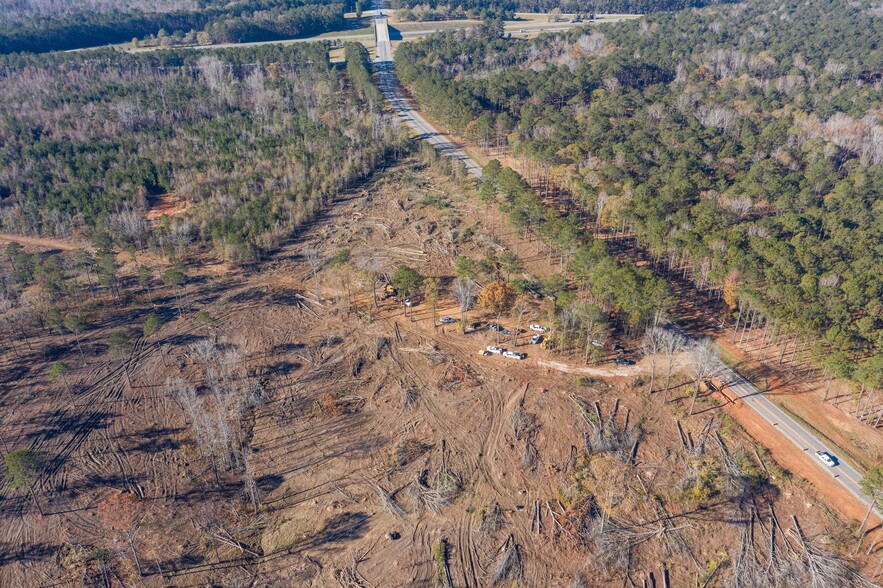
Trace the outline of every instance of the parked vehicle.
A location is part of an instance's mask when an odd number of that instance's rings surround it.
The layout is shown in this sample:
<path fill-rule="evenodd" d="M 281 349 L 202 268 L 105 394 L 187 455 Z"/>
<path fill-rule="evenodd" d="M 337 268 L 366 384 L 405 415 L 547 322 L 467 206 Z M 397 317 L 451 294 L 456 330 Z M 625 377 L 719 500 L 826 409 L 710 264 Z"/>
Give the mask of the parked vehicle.
<path fill-rule="evenodd" d="M 540 333 L 544 333 L 548 331 L 549 330 L 545 328 L 540 325 L 536 324 L 531 324 L 529 327 L 530 330 L 535 331 Z"/>
<path fill-rule="evenodd" d="M 502 330 L 501 326 L 495 323 L 487 323 L 486 327 L 490 330 L 496 332 L 498 332 Z"/>
<path fill-rule="evenodd" d="M 490 353 L 502 355 L 506 353 L 506 349 L 500 347 L 494 346 L 489 346 L 485 349 Z"/>
<path fill-rule="evenodd" d="M 534 334 L 529 341 L 529 344 L 538 344 L 542 342 L 543 336 L 539 334 Z"/>
<path fill-rule="evenodd" d="M 504 335 L 510 335 L 513 333 L 507 329 L 503 328 L 499 331 L 499 332 Z"/>
<path fill-rule="evenodd" d="M 456 319 L 449 317 L 441 317 L 440 322 L 443 324 L 452 324 L 457 322 Z"/>
<path fill-rule="evenodd" d="M 523 360 L 528 356 L 524 353 L 512 351 L 506 351 L 501 355 L 508 358 L 520 360 Z"/>
<path fill-rule="evenodd" d="M 599 348 L 603 348 L 604 346 L 604 342 L 597 340 L 591 340 L 591 345 L 592 345 Z"/>
<path fill-rule="evenodd" d="M 491 352 L 485 349 L 481 349 L 483 350 L 479 350 L 478 353 L 481 356 L 490 356 L 491 354 Z"/>
<path fill-rule="evenodd" d="M 834 456 L 827 452 L 823 451 L 816 451 L 816 455 L 818 459 L 828 467 L 834 467 L 838 464 L 837 460 Z"/>
<path fill-rule="evenodd" d="M 634 365 L 634 361 L 630 359 L 622 357 L 618 357 L 613 360 L 614 364 L 621 365 Z"/>

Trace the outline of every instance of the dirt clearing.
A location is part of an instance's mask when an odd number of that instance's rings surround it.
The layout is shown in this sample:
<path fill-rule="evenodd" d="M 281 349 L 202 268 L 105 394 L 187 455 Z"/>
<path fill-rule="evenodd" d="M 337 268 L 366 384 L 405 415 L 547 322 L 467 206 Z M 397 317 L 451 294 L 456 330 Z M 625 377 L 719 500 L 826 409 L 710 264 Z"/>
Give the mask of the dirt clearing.
<path fill-rule="evenodd" d="M 48 463 L 35 488 L 41 516 L 28 495 L 8 486 L 3 489 L 3 543 L 10 556 L 0 568 L 0 584 L 20 586 L 101 582 L 105 576 L 144 586 L 251 584 L 296 586 L 569 586 L 578 578 L 595 585 L 637 584 L 669 574 L 675 586 L 688 586 L 725 558 L 735 557 L 746 528 L 757 520 L 758 553 L 762 553 L 773 516 L 789 529 L 792 515 L 815 544 L 846 555 L 852 534 L 831 510 L 820 509 L 814 489 L 785 474 L 726 416 L 714 411 L 689 419 L 677 394 L 664 408 L 659 394 L 646 395 L 645 364 L 594 372 L 577 384 L 580 363 L 525 344 L 526 362 L 476 354 L 496 338 L 485 328 L 461 334 L 455 325 L 436 329 L 424 301 L 408 312 L 366 276 L 391 274 L 401 262 L 441 281 L 439 312 L 456 316 L 449 292 L 456 255 L 480 256 L 492 247 L 475 225 L 482 212 L 473 194 L 414 164 L 388 171 L 347 195 L 258 267 L 194 273 L 181 288 L 154 280 L 143 288 L 125 274 L 123 302 L 103 297 L 78 339 L 46 329 L 1 356 L 3 440 L 12 449 L 34 447 Z M 153 312 L 164 319 L 158 330 L 146 336 L 142 324 Z M 49 379 L 56 359 L 70 365 L 63 378 Z M 773 540 L 781 550 L 796 546 L 784 533 Z M 109 335 L 127 329 L 129 346 Z M 474 310 L 469 318 L 482 323 L 490 318 Z M 531 308 L 530 320 L 539 320 L 540 302 Z"/>

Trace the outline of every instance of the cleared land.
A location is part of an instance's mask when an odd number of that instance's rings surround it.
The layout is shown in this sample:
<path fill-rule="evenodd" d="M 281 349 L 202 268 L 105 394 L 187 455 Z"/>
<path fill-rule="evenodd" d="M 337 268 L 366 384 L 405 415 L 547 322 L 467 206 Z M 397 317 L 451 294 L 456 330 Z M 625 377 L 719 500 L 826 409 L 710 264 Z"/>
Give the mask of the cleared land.
<path fill-rule="evenodd" d="M 777 345 L 758 345 L 763 336 L 760 329 L 746 338 L 733 337 L 732 326 L 719 320 L 719 305 L 697 292 L 691 282 L 679 278 L 679 271 L 667 273 L 676 292 L 679 308 L 676 320 L 692 334 L 711 337 L 722 351 L 725 358 L 761 390 L 767 391 L 769 398 L 817 437 L 835 448 L 839 455 L 861 470 L 865 470 L 879 463 L 883 444 L 883 434 L 875 417 L 880 414 L 881 406 L 865 406 L 863 421 L 853 418 L 850 413 L 858 410 L 857 397 L 845 385 L 824 377 L 815 366 L 800 357 L 795 362 L 791 346 L 784 355 Z M 846 516 L 858 520 L 863 519 L 866 507 L 832 480 L 826 471 L 814 462 L 814 458 L 784 445 L 791 444 L 775 432 L 769 424 L 747 411 L 734 412 L 728 408 L 735 419 L 766 447 L 773 451 L 782 464 L 790 470 L 799 472 L 819 488 L 830 503 Z M 471 141 L 443 130 L 445 138 L 460 148 L 474 161 L 483 166 L 492 158 L 520 172 L 527 172 L 522 161 L 512 156 L 505 148 L 483 149 Z M 617 238 L 608 231 L 602 230 L 599 235 L 620 257 L 659 271 L 645 253 L 633 244 L 628 235 Z M 551 206 L 556 206 L 554 176 L 546 199 Z M 418 109 L 414 108 L 435 129 L 445 128 Z M 401 92 L 404 103 L 413 104 L 412 100 Z M 829 403 L 822 400 L 833 389 Z"/>
<path fill-rule="evenodd" d="M 684 418 L 689 389 L 677 387 L 665 409 L 658 393 L 648 398 L 641 367 L 597 373 L 576 385 L 579 357 L 556 356 L 530 345 L 525 362 L 476 354 L 496 339 L 485 329 L 461 335 L 456 324 L 434 329 L 425 302 L 406 316 L 401 305 L 379 293 L 376 309 L 365 266 L 387 274 L 402 262 L 441 280 L 439 315 L 458 316 L 448 294 L 454 255 L 477 257 L 514 242 L 499 220 L 483 225 L 484 211 L 473 192 L 409 163 L 341 196 L 331 209 L 256 268 L 197 272 L 182 289 L 153 283 L 149 292 L 134 285 L 135 261 L 124 266 L 124 302 L 97 299 L 97 318 L 79 336 L 82 355 L 72 337 L 47 331 L 4 351 L 0 364 L 4 443 L 11 449 L 31 447 L 45 455 L 46 466 L 35 489 L 42 516 L 27 493 L 4 487 L 1 584 L 26 586 L 107 577 L 149 586 L 243 583 L 259 578 L 262 585 L 569 585 L 575 576 L 599 583 L 661 579 L 666 567 L 675 585 L 692 583 L 697 574 L 725 574 L 752 521 L 758 539 L 745 548 L 762 555 L 775 518 L 787 530 L 796 515 L 807 539 L 831 552 L 852 547 L 851 529 L 820 504 L 814 489 L 785 471 L 719 410 Z M 250 453 L 232 456 L 206 438 L 193 419 L 199 413 L 225 419 Z M 543 254 L 526 241 L 517 246 L 528 273 L 549 271 Z M 148 338 L 137 332 L 149 312 L 160 314 L 166 323 Z M 110 332 L 128 331 L 131 348 L 108 349 Z M 60 379 L 49 382 L 50 365 L 61 358 L 72 368 Z M 543 319 L 545 301 L 535 301 L 525 324 Z M 778 549 L 799 548 L 797 536 L 778 534 Z M 199 401 L 189 403 L 179 381 L 191 383 Z M 332 258 L 346 248 L 351 261 L 334 266 Z M 567 369 L 542 367 L 539 362 L 555 360 Z M 700 407 L 715 408 L 715 399 L 705 398 Z M 489 318 L 473 310 L 469 321 Z M 139 580 L 134 552 L 145 576 Z M 632 354 L 635 342 L 621 341 Z"/>

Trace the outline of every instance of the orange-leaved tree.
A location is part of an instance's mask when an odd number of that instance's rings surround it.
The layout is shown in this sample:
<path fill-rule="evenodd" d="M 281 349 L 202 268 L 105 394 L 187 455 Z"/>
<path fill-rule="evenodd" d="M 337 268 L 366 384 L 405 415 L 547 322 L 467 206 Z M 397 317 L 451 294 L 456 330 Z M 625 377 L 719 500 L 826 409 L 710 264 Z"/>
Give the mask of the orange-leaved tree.
<path fill-rule="evenodd" d="M 489 284 L 482 289 L 478 299 L 478 304 L 480 308 L 490 311 L 495 315 L 498 324 L 500 316 L 508 311 L 513 305 L 515 298 L 515 292 L 512 286 L 505 282 L 497 281 Z M 497 343 L 499 343 L 499 331 L 497 331 Z"/>

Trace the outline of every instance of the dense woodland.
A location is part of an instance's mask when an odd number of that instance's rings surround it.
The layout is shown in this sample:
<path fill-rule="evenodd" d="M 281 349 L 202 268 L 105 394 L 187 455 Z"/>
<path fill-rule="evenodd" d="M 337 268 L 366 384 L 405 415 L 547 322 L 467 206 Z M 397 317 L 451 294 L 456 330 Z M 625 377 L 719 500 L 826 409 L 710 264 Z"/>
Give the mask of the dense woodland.
<path fill-rule="evenodd" d="M 643 14 L 661 11 L 672 11 L 718 3 L 714 1 L 696 0 L 506 0 L 392 0 L 392 6 L 399 9 L 412 9 L 407 12 L 417 20 L 434 20 L 444 16 L 451 18 L 456 17 L 463 13 L 473 18 L 491 15 L 512 17 L 515 12 L 549 13 L 553 12 L 591 16 L 595 14 Z"/>
<path fill-rule="evenodd" d="M 555 301 L 550 318 L 557 324 L 547 343 L 550 347 L 562 350 L 578 350 L 586 361 L 600 356 L 604 342 L 615 327 L 630 336 L 635 336 L 656 325 L 674 306 L 673 294 L 667 283 L 647 268 L 641 268 L 630 262 L 617 262 L 602 241 L 595 240 L 575 212 L 563 212 L 547 205 L 532 187 L 517 173 L 493 160 L 485 167 L 480 195 L 489 208 L 500 197 L 500 207 L 519 238 L 535 239 L 537 249 L 546 249 L 549 265 L 557 264 L 561 271 L 538 283 L 523 277 L 517 251 L 505 253 L 498 258 L 484 259 L 476 266 L 462 259 L 456 268 L 461 275 L 472 277 L 481 270 L 490 277 L 506 275 L 516 294 L 539 294 Z M 568 282 L 567 275 L 572 276 L 574 284 Z"/>
<path fill-rule="evenodd" d="M 211 1 L 196 3 L 153 3 L 135 4 L 99 3 L 94 11 L 85 3 L 78 10 L 49 4 L 42 10 L 32 5 L 21 10 L 0 6 L 0 53 L 25 52 L 41 52 L 99 46 L 105 44 L 126 42 L 136 38 L 151 37 L 163 44 L 223 43 L 261 41 L 317 34 L 330 30 L 343 28 L 345 8 L 352 8 L 351 4 L 321 0 L 243 0 L 233 3 Z"/>
<path fill-rule="evenodd" d="M 329 64 L 327 45 L 319 43 L 202 53 L 180 49 L 132 56 L 109 51 L 91 54 L 88 59 L 69 55 L 6 57 L 2 67 L 2 121 L 0 125 L 0 225 L 4 231 L 61 236 L 80 234 L 99 239 L 111 235 L 119 247 L 169 246 L 172 241 L 201 240 L 229 260 L 250 261 L 309 219 L 343 188 L 366 176 L 402 146 L 397 119 L 382 113 L 376 95 L 367 90 L 367 52 L 359 46 L 350 46 L 349 76 Z M 164 198 L 192 208 L 185 221 L 164 222 L 152 233 L 143 218 L 146 209 Z"/>
<path fill-rule="evenodd" d="M 808 4 L 792 2 L 773 8 L 763 1 L 657 15 L 605 28 L 577 30 L 527 41 L 501 39 L 497 27 L 487 26 L 470 33 L 448 33 L 401 46 L 396 56 L 397 74 L 431 116 L 489 148 L 508 146 L 523 162 L 533 184 L 564 188 L 567 204 L 603 232 L 630 231 L 661 266 L 692 276 L 697 288 L 723 300 L 737 319 L 766 322 L 778 337 L 794 337 L 814 347 L 830 370 L 879 388 L 883 345 L 883 130 L 880 121 L 883 21 L 871 6 L 834 0 Z"/>

